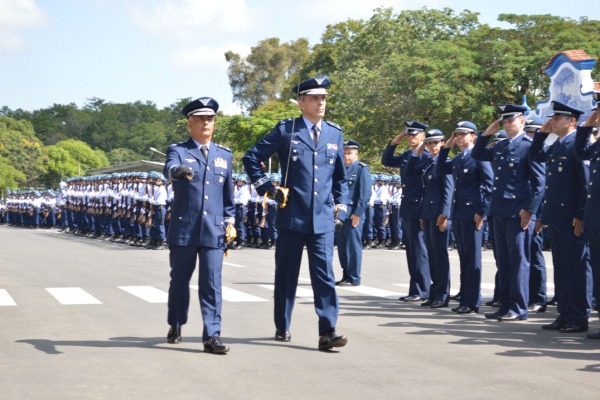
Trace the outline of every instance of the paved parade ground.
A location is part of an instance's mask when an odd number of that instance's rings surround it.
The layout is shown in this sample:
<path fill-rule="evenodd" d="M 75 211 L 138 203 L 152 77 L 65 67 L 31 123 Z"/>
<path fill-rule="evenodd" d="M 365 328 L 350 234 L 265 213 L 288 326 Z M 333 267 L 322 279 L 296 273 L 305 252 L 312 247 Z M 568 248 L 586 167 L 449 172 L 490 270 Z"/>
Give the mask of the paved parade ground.
<path fill-rule="evenodd" d="M 556 317 L 556 306 L 521 322 L 501 322 L 484 319 L 483 313 L 494 310 L 484 306 L 478 315 L 453 314 L 449 308 L 433 309 L 397 300 L 408 291 L 408 275 L 404 251 L 372 250 L 364 251 L 362 286 L 339 288 L 340 310 L 337 331 L 348 336 L 348 345 L 337 352 L 318 352 L 317 324 L 305 256 L 291 328 L 292 342 L 282 343 L 273 341 L 273 250 L 246 249 L 229 253 L 223 273 L 223 342 L 232 348 L 226 356 L 203 353 L 198 296 L 192 296 L 189 323 L 182 328 L 183 344 L 167 345 L 166 301 L 169 280 L 168 250 L 155 251 L 60 233 L 56 230 L 31 230 L 0 225 L 0 399 L 367 399 L 596 399 L 600 389 L 600 341 L 587 339 L 584 333 L 568 335 L 539 328 Z M 482 293 L 486 302 L 492 296 L 495 268 L 491 250 L 484 252 Z M 453 293 L 458 290 L 458 256 L 451 251 Z M 596 312 L 590 320 L 590 332 L 600 328 Z M 550 254 L 545 252 L 549 266 L 549 292 L 553 292 Z M 342 274 L 336 259 L 335 266 L 338 279 Z"/>

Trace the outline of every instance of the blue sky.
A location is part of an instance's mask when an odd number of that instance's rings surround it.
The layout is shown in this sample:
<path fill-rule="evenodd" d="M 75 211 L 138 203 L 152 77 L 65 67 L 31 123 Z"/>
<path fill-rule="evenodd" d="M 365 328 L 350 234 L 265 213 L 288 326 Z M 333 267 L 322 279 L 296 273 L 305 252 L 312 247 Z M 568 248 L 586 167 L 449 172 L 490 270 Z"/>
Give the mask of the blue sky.
<path fill-rule="evenodd" d="M 497 17 L 499 13 L 536 14 L 549 14 L 577 19 L 583 16 L 600 20 L 600 8 L 595 0 L 546 1 L 418 0 L 307 0 L 301 1 L 277 0 L 0 0 L 0 105 L 32 111 L 58 104 L 74 103 L 80 108 L 93 96 L 114 103 L 150 101 L 162 108 L 186 97 L 213 96 L 221 105 L 221 109 L 229 115 L 240 111 L 232 102 L 224 53 L 230 49 L 245 56 L 260 40 L 270 37 L 278 37 L 285 42 L 302 37 L 308 38 L 311 45 L 318 43 L 326 25 L 350 19 L 368 19 L 378 6 L 392 7 L 396 10 L 449 7 L 458 12 L 466 9 L 480 13 L 480 22 L 498 26 Z"/>

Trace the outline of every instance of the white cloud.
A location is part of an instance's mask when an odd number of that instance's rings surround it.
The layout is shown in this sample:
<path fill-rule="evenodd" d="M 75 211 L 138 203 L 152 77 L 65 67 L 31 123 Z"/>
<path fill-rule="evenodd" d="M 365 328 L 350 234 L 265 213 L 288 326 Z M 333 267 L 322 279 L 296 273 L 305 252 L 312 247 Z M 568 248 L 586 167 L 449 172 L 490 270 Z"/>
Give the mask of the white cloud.
<path fill-rule="evenodd" d="M 130 15 L 133 21 L 145 31 L 151 34 L 179 39 L 194 39 L 201 43 L 216 39 L 210 34 L 213 32 L 234 34 L 246 31 L 252 27 L 252 23 L 259 17 L 261 12 L 260 8 L 250 9 L 244 0 L 210 1 L 186 0 L 168 0 L 150 8 L 144 4 L 139 4 L 130 8 Z"/>
<path fill-rule="evenodd" d="M 241 55 L 242 57 L 246 57 L 250 52 L 251 46 L 243 43 L 235 42 L 229 42 L 215 46 L 204 45 L 200 46 L 183 48 L 173 51 L 171 55 L 171 64 L 180 69 L 206 69 L 224 71 L 228 65 L 225 59 L 225 53 L 230 50 Z"/>
<path fill-rule="evenodd" d="M 20 30 L 43 25 L 46 21 L 46 13 L 36 4 L 34 0 L 0 0 L 0 51 L 16 50 L 24 46 L 24 41 L 20 34 Z"/>

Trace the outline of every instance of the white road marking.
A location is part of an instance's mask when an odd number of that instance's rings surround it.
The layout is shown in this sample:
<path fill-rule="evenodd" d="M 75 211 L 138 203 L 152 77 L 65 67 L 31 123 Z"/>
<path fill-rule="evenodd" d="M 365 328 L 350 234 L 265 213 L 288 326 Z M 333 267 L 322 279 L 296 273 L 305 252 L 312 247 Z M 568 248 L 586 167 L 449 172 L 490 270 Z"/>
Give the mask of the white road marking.
<path fill-rule="evenodd" d="M 137 297 L 150 303 L 167 303 L 168 299 L 168 292 L 155 288 L 151 286 L 119 286 L 119 288 Z"/>
<path fill-rule="evenodd" d="M 296 297 L 299 298 L 314 300 L 314 297 L 312 289 L 308 289 L 299 287 L 297 287 L 296 293 Z M 269 290 L 274 291 L 274 285 L 257 285 L 264 288 L 265 288 Z"/>
<path fill-rule="evenodd" d="M 340 287 L 336 287 L 336 289 L 341 290 L 368 295 L 369 296 L 385 298 L 392 299 L 398 299 L 398 297 L 403 295 L 403 293 L 390 291 L 376 288 L 367 286 L 358 286 L 354 287 L 350 286 L 342 286 Z"/>
<path fill-rule="evenodd" d="M 226 301 L 233 302 L 259 302 L 270 301 L 265 299 L 234 289 L 223 286 L 222 289 L 222 299 Z M 198 290 L 198 285 L 190 285 L 190 288 Z"/>
<path fill-rule="evenodd" d="M 0 289 L 0 306 L 16 306 L 16 303 L 10 295 L 6 289 Z"/>
<path fill-rule="evenodd" d="M 47 291 L 60 303 L 64 305 L 97 304 L 103 304 L 100 301 L 82 289 L 78 287 L 73 287 L 69 288 L 46 288 Z"/>

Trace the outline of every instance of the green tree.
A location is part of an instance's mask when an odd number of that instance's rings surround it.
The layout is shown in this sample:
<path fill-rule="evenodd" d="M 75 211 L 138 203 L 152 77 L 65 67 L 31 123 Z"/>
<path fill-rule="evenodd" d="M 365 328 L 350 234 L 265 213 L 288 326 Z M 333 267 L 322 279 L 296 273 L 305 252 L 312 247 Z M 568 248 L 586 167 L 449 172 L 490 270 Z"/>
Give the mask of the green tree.
<path fill-rule="evenodd" d="M 300 67 L 308 55 L 308 41 L 303 38 L 287 43 L 282 44 L 278 38 L 269 38 L 259 42 L 257 46 L 253 47 L 250 54 L 246 58 L 242 58 L 239 54 L 229 51 L 225 53 L 225 59 L 229 63 L 228 72 L 230 85 L 233 93 L 233 99 L 248 111 L 252 111 L 268 101 L 276 99 L 281 92 L 287 77 L 294 74 Z"/>
<path fill-rule="evenodd" d="M 43 164 L 45 160 L 45 154 L 43 150 L 43 145 L 36 136 L 30 122 L 22 120 L 18 120 L 8 117 L 0 117 L 0 155 L 10 166 L 24 175 L 25 177 L 23 184 L 30 186 L 34 186 L 38 185 L 39 179 L 45 172 Z M 9 171 L 13 176 L 13 172 Z"/>

